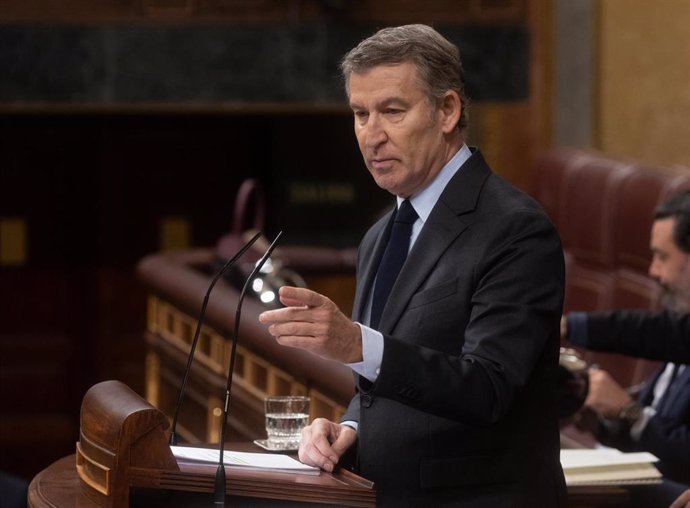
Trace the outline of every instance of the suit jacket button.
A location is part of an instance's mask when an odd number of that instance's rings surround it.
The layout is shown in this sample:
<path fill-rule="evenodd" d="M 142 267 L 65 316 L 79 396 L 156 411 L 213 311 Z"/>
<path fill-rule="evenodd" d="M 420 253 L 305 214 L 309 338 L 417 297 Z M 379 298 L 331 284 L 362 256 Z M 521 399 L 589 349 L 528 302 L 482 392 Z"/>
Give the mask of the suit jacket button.
<path fill-rule="evenodd" d="M 372 396 L 367 394 L 363 394 L 362 396 L 361 394 L 361 405 L 366 408 L 367 408 L 371 407 L 373 400 Z"/>

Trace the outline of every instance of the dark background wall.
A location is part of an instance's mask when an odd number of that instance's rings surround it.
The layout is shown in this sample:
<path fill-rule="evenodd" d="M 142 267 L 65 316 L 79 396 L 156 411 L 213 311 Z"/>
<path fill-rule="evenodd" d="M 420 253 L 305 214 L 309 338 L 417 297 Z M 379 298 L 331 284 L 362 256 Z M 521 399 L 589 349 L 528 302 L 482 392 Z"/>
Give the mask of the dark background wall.
<path fill-rule="evenodd" d="M 92 26 L 72 25 L 64 26 L 0 25 L 0 65 L 6 72 L 0 85 L 0 102 L 46 101 L 103 105 L 136 102 L 162 103 L 275 102 L 322 104 L 341 104 L 344 98 L 338 68 L 339 59 L 359 41 L 376 30 L 375 24 L 348 24 L 342 22 L 273 24 L 257 26 L 231 25 L 122 26 L 118 25 Z M 521 24 L 451 25 L 437 23 L 435 27 L 461 48 L 467 72 L 468 94 L 476 101 L 524 100 L 528 92 L 528 34 Z"/>

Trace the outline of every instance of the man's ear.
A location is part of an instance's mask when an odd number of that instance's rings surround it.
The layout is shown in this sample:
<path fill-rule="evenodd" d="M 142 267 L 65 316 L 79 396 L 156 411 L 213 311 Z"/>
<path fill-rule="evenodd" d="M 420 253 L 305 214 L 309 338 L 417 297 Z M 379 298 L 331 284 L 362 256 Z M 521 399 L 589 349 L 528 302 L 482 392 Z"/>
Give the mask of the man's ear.
<path fill-rule="evenodd" d="M 459 96 L 456 91 L 448 90 L 439 101 L 439 109 L 442 116 L 442 131 L 446 134 L 451 133 L 457 126 L 461 116 L 463 106 Z"/>

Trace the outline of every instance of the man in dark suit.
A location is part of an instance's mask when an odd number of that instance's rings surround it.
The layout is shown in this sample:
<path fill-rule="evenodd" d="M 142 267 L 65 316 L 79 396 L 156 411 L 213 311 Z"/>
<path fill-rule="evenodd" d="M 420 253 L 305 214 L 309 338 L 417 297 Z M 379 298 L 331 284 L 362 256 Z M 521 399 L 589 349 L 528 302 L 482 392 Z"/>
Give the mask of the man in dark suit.
<path fill-rule="evenodd" d="M 366 165 L 378 185 L 397 197 L 399 207 L 382 218 L 366 234 L 359 248 L 353 322 L 324 296 L 304 288 L 282 287 L 279 295 L 286 308 L 264 312 L 260 317 L 280 344 L 300 348 L 349 365 L 355 373 L 357 392 L 340 424 L 319 418 L 303 431 L 299 454 L 301 461 L 331 471 L 347 451 L 353 452 L 356 471 L 375 482 L 380 506 L 564 507 L 565 485 L 560 464 L 556 393 L 560 312 L 563 296 L 564 262 L 559 238 L 543 211 L 532 199 L 492 173 L 478 150 L 468 148 L 464 141 L 467 102 L 458 48 L 428 26 L 408 25 L 379 31 L 347 53 L 342 64 L 355 132 Z M 389 268 L 402 252 L 399 276 Z M 397 243 L 404 236 L 409 245 Z"/>
<path fill-rule="evenodd" d="M 660 459 L 657 466 L 667 479 L 690 485 L 690 367 L 682 364 L 690 362 L 690 190 L 671 197 L 660 204 L 655 211 L 650 243 L 653 256 L 649 271 L 662 287 L 662 301 L 667 310 L 663 312 L 625 311 L 590 313 L 569 313 L 562 322 L 562 332 L 572 344 L 592 350 L 617 353 L 666 362 L 648 381 L 636 400 L 607 373 L 601 369 L 590 369 L 590 390 L 584 405 L 600 416 L 601 422 L 596 432 L 602 443 L 627 451 L 649 451 Z M 677 489 L 669 495 L 677 494 Z"/>

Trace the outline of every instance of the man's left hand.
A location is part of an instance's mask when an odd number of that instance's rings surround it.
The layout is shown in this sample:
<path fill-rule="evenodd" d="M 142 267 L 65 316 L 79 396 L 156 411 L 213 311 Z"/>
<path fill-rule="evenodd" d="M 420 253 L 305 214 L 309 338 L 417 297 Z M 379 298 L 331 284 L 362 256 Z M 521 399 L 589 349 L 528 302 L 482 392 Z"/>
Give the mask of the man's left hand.
<path fill-rule="evenodd" d="M 284 286 L 279 289 L 280 301 L 287 307 L 263 312 L 259 317 L 260 323 L 269 324 L 268 332 L 274 336 L 279 344 L 306 350 L 325 358 L 343 363 L 353 363 L 362 361 L 362 346 L 361 331 L 358 325 L 349 319 L 329 298 L 306 288 Z"/>

